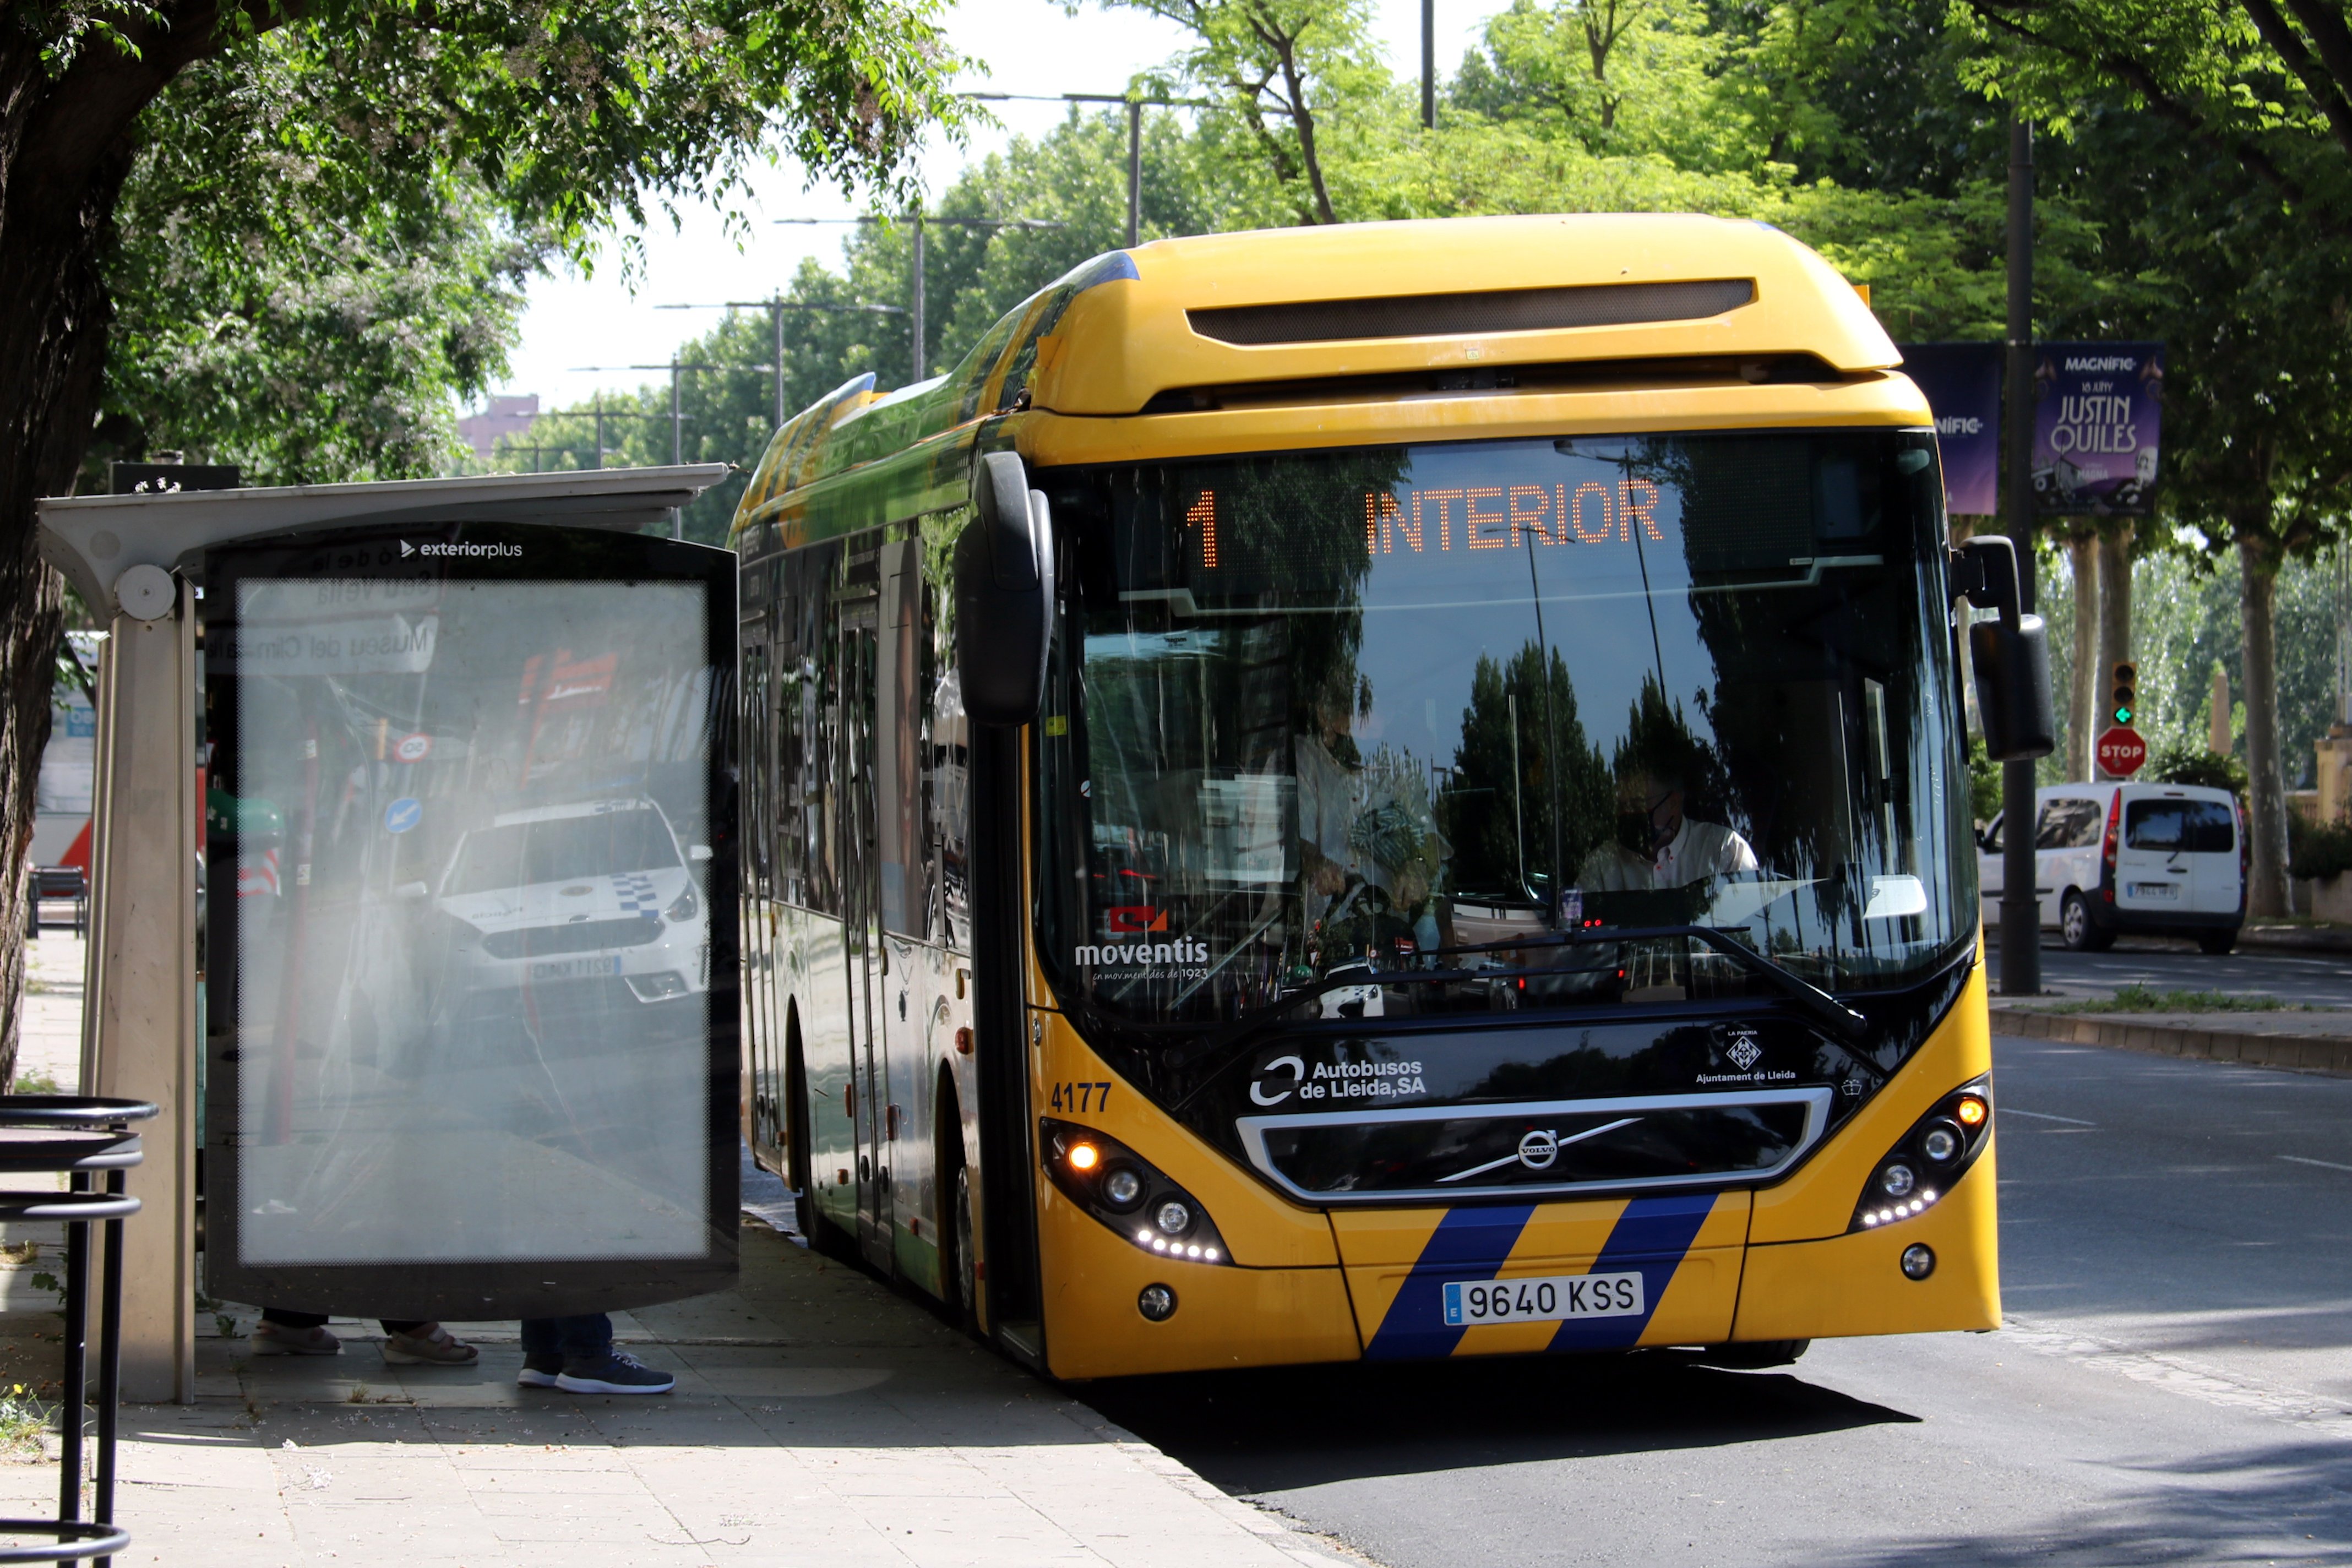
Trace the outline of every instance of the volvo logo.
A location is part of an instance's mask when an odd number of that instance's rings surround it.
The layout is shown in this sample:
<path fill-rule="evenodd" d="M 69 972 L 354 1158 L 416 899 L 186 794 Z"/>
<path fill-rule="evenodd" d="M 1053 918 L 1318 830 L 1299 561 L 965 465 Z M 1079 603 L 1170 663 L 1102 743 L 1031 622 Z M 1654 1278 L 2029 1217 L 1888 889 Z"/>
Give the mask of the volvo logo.
<path fill-rule="evenodd" d="M 1538 1129 L 1528 1131 L 1519 1142 L 1517 1152 L 1518 1162 L 1528 1169 L 1539 1171 L 1549 1167 L 1557 1159 L 1559 1144 L 1556 1133 L 1549 1130 Z"/>

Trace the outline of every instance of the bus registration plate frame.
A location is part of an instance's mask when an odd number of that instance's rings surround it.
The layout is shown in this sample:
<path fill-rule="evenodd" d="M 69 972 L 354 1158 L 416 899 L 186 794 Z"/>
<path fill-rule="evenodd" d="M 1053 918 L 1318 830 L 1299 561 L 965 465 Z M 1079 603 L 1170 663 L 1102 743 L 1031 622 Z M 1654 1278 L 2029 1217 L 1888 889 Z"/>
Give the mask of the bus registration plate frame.
<path fill-rule="evenodd" d="M 1612 1317 L 1640 1317 L 1645 1312 L 1644 1278 L 1638 1270 L 1620 1273 L 1511 1278 L 1491 1280 L 1446 1281 L 1443 1289 L 1444 1319 L 1449 1328 L 1526 1321 L 1551 1321 Z"/>

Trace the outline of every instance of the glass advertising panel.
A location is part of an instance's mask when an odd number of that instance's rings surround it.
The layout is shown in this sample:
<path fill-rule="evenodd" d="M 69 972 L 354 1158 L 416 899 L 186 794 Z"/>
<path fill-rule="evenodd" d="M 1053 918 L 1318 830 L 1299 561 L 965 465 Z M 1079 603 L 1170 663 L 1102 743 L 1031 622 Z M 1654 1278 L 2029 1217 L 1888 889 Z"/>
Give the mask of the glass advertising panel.
<path fill-rule="evenodd" d="M 731 752 L 732 556 L 666 541 L 559 529 L 467 527 L 215 557 L 207 576 L 206 673 L 215 754 L 212 893 L 209 1277 L 215 1293 L 276 1305 L 398 1317 L 535 1315 L 673 1299 L 722 1283 L 733 1268 L 735 1029 Z"/>

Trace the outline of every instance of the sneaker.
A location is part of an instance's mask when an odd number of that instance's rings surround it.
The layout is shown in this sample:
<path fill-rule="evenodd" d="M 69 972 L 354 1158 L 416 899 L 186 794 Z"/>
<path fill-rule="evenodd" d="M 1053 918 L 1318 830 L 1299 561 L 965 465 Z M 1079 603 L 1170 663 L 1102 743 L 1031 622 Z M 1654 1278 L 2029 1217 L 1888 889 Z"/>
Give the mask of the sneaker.
<path fill-rule="evenodd" d="M 457 1366 L 473 1364 L 479 1357 L 477 1348 L 451 1334 L 446 1328 L 435 1321 L 417 1332 L 389 1332 L 382 1346 L 383 1360 L 389 1364 Z"/>
<path fill-rule="evenodd" d="M 559 1387 L 559 1377 L 565 1365 L 561 1355 L 527 1355 L 523 1365 L 518 1373 L 518 1384 L 524 1386 L 544 1388 Z"/>
<path fill-rule="evenodd" d="M 247 1342 L 254 1355 L 332 1356 L 341 1354 L 341 1341 L 322 1325 L 299 1330 L 263 1320 L 251 1333 Z"/>
<path fill-rule="evenodd" d="M 555 1378 L 553 1385 L 567 1392 L 630 1394 L 668 1394 L 676 1385 L 673 1375 L 646 1367 L 627 1353 L 612 1348 L 602 1358 L 565 1361 L 562 1372 Z"/>

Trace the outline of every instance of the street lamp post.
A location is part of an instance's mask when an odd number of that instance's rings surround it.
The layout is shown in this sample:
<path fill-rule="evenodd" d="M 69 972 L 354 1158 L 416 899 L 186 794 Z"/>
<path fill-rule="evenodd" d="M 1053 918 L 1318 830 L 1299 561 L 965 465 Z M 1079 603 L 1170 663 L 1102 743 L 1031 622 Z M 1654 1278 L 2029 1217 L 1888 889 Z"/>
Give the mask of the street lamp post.
<path fill-rule="evenodd" d="M 927 225 L 984 228 L 1060 228 L 1067 226 L 1059 220 L 1028 219 L 990 219 L 925 215 L 919 211 L 907 216 L 911 226 L 912 271 L 908 308 L 912 342 L 910 383 L 926 379 L 925 309 L 926 305 L 924 232 Z M 892 221 L 883 216 L 868 216 L 851 218 L 788 217 L 773 220 L 780 225 L 810 225 L 832 223 L 870 224 Z"/>

